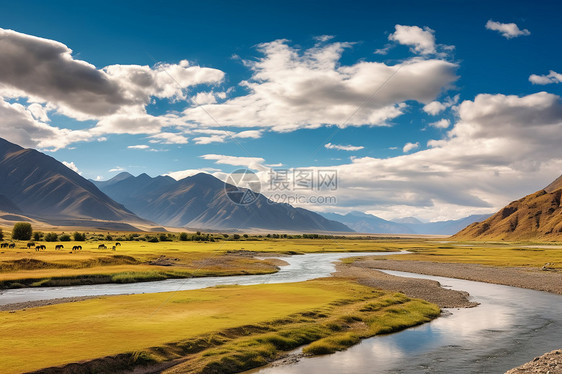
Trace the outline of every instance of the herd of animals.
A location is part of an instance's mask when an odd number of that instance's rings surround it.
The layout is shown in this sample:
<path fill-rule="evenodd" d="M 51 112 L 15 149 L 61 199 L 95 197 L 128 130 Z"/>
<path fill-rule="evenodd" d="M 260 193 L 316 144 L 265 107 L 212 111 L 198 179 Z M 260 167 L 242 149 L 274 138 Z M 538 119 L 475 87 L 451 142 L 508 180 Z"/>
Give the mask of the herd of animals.
<path fill-rule="evenodd" d="M 27 244 L 27 249 L 35 249 L 35 251 L 40 251 L 45 250 L 48 248 L 44 245 L 36 245 L 35 243 L 31 242 Z M 15 243 L 0 243 L 0 248 L 14 248 L 16 247 Z M 56 250 L 64 250 L 64 245 L 60 244 L 56 244 L 54 248 Z M 73 252 L 82 250 L 82 246 L 78 245 L 79 246 L 73 246 L 72 249 Z M 117 242 L 116 242 L 114 246 L 112 246 L 112 250 L 116 250 L 116 247 L 121 246 L 121 243 Z M 107 249 L 108 247 L 104 244 L 100 244 L 97 249 Z"/>

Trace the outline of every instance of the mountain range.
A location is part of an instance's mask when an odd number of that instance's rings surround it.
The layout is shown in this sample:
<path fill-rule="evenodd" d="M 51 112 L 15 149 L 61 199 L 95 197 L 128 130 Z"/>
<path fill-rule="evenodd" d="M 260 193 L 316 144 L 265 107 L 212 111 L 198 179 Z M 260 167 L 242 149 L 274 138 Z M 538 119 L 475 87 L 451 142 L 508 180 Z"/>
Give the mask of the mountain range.
<path fill-rule="evenodd" d="M 224 182 L 207 173 L 200 173 L 177 181 L 169 176 L 150 177 L 146 173 L 136 177 L 124 171 L 106 182 L 91 181 L 106 194 L 140 216 L 163 225 L 196 229 L 229 230 L 245 230 L 254 229 L 265 230 L 314 232 L 312 231 L 353 232 L 350 228 L 341 223 L 327 219 L 318 214 L 305 209 L 292 207 L 288 204 L 274 203 L 259 193 L 253 203 L 245 205 L 235 204 L 227 194 Z"/>
<path fill-rule="evenodd" d="M 484 221 L 470 225 L 453 236 L 454 239 L 465 240 L 562 240 L 562 208 L 561 204 L 562 186 L 562 175 L 545 188 L 534 193 L 512 202 Z"/>
<path fill-rule="evenodd" d="M 379 217 L 361 212 L 354 211 L 344 215 L 333 213 L 321 213 L 324 217 L 341 222 L 360 233 L 408 234 L 445 235 L 450 235 L 454 234 L 468 225 L 475 222 L 487 219 L 491 215 L 472 215 L 461 219 L 444 221 L 430 222 L 423 222 L 413 217 L 408 217 L 402 218 L 392 221 L 385 220 Z"/>
<path fill-rule="evenodd" d="M 0 211 L 7 213 L 15 213 L 41 220 L 47 217 L 50 223 L 63 225 L 68 223 L 90 225 L 99 225 L 100 221 L 115 222 L 127 222 L 133 224 L 146 224 L 150 222 L 140 218 L 104 194 L 93 184 L 55 159 L 33 149 L 26 149 L 0 138 L 0 205 Z"/>

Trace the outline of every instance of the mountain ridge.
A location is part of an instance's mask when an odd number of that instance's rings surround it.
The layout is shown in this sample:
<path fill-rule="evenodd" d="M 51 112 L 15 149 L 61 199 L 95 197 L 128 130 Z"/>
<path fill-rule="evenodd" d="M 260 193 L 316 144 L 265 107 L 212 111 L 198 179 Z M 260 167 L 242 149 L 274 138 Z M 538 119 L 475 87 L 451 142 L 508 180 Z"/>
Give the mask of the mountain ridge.
<path fill-rule="evenodd" d="M 26 216 L 42 220 L 72 222 L 76 220 L 92 220 L 115 221 L 146 224 L 150 222 L 136 216 L 121 205 L 111 199 L 102 192 L 93 184 L 55 159 L 36 150 L 24 148 L 0 138 L 0 194 L 8 201 Z"/>
<path fill-rule="evenodd" d="M 169 176 L 159 176 L 153 177 L 143 174 L 115 181 L 115 177 L 105 182 L 93 181 L 106 194 L 140 216 L 163 225 L 196 229 L 231 230 L 266 230 L 304 232 L 324 231 L 329 232 L 354 232 L 343 223 L 329 220 L 318 214 L 302 208 L 295 208 L 288 204 L 280 204 L 271 201 L 259 193 L 255 202 L 248 205 L 234 204 L 227 195 L 224 182 L 207 173 L 199 173 L 177 181 Z"/>
<path fill-rule="evenodd" d="M 452 238 L 460 240 L 562 240 L 562 208 L 561 204 L 562 188 L 562 176 L 543 189 L 511 202 L 489 218 L 483 222 L 472 224 L 455 234 Z"/>

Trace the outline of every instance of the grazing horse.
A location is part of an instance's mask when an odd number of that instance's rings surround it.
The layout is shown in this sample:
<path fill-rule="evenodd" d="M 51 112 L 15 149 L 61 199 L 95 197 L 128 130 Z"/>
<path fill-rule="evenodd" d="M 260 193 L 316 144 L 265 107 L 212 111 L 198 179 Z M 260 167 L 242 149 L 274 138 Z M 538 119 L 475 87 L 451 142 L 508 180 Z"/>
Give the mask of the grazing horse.
<path fill-rule="evenodd" d="M 73 246 L 72 251 L 75 251 L 82 250 L 82 247 L 80 246 Z"/>
<path fill-rule="evenodd" d="M 15 248 L 15 243 L 10 243 L 8 247 L 9 248 Z"/>
<path fill-rule="evenodd" d="M 116 242 L 115 246 L 118 247 L 116 246 L 121 246 L 121 243 L 120 242 Z"/>
<path fill-rule="evenodd" d="M 104 244 L 100 244 L 98 247 L 98 249 L 107 249 L 107 248 Z"/>
<path fill-rule="evenodd" d="M 116 246 L 112 246 L 112 250 L 115 251 L 116 250 Z"/>
<path fill-rule="evenodd" d="M 7 248 L 9 244 L 7 243 L 0 243 L 0 248 Z"/>
<path fill-rule="evenodd" d="M 28 249 L 32 248 L 36 246 L 35 243 L 31 242 L 29 242 L 28 244 L 27 242 L 27 247 Z"/>
<path fill-rule="evenodd" d="M 40 246 L 36 246 L 35 249 L 36 251 L 45 250 L 46 250 L 46 246 L 44 245 L 38 245 Z"/>
<path fill-rule="evenodd" d="M 60 250 L 64 249 L 64 245 L 56 245 L 55 248 L 55 250 Z"/>

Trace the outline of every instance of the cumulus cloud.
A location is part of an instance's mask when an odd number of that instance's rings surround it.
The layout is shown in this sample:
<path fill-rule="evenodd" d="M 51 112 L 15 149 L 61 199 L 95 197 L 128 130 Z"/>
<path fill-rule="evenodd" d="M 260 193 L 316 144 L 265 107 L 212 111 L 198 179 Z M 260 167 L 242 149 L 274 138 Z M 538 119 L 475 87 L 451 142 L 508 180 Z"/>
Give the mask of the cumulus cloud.
<path fill-rule="evenodd" d="M 206 160 L 213 160 L 217 164 L 245 167 L 250 169 L 257 170 L 268 170 L 264 165 L 265 159 L 258 157 L 233 156 L 214 154 L 207 154 L 200 157 Z"/>
<path fill-rule="evenodd" d="M 447 119 L 441 119 L 441 120 L 428 124 L 432 127 L 444 129 L 449 127 L 450 125 L 450 121 Z"/>
<path fill-rule="evenodd" d="M 403 152 L 406 153 L 418 148 L 419 146 L 419 142 L 414 143 L 408 142 L 403 147 Z"/>
<path fill-rule="evenodd" d="M 351 65 L 340 65 L 340 59 L 344 50 L 351 47 L 350 43 L 329 43 L 302 50 L 291 47 L 286 40 L 278 40 L 259 45 L 258 49 L 264 56 L 258 60 L 244 62 L 254 72 L 250 80 L 240 83 L 250 93 L 230 99 L 218 104 L 209 104 L 203 108 L 189 108 L 184 111 L 184 120 L 205 126 L 256 127 L 282 132 L 292 131 L 302 128 L 315 128 L 328 125 L 336 125 L 341 127 L 366 125 L 383 126 L 403 113 L 409 99 L 427 104 L 456 81 L 456 64 L 444 60 L 415 58 L 393 65 L 376 62 L 361 61 Z"/>
<path fill-rule="evenodd" d="M 158 64 L 152 67 L 135 65 L 113 65 L 100 69 L 89 63 L 73 58 L 71 49 L 60 42 L 28 35 L 0 28 L 0 97 L 4 99 L 4 111 L 10 104 L 12 117 L 0 117 L 0 127 L 8 127 L 17 111 L 26 116 L 11 138 L 23 139 L 20 143 L 35 146 L 61 148 L 75 141 L 94 140 L 102 134 L 121 133 L 156 133 L 169 118 L 157 118 L 146 114 L 146 107 L 153 98 L 172 100 L 186 99 L 186 89 L 199 84 L 215 85 L 223 81 L 224 73 L 220 70 L 191 65 L 186 59 L 176 64 Z M 78 132 L 47 125 L 50 110 L 78 120 L 100 120 L 96 127 Z M 12 103 L 6 101 L 21 98 L 29 104 L 26 110 L 30 116 Z M 24 132 L 29 140 L 24 139 Z M 217 93 L 218 98 L 224 94 Z"/>
<path fill-rule="evenodd" d="M 364 146 L 343 145 L 340 145 L 329 143 L 328 143 L 323 146 L 328 149 L 333 149 L 347 151 L 357 151 L 365 148 L 364 147 Z"/>
<path fill-rule="evenodd" d="M 164 132 L 163 132 L 150 136 L 151 140 L 150 141 L 151 143 L 172 144 L 187 144 L 188 142 L 188 138 L 180 134 L 176 133 Z"/>
<path fill-rule="evenodd" d="M 82 174 L 79 170 L 77 166 L 76 166 L 74 162 L 72 162 L 62 161 L 63 164 L 70 169 L 78 174 Z"/>
<path fill-rule="evenodd" d="M 434 116 L 455 105 L 458 101 L 460 96 L 458 94 L 453 97 L 448 97 L 444 102 L 434 101 L 431 102 L 423 107 L 424 112 L 426 112 L 426 113 Z"/>
<path fill-rule="evenodd" d="M 319 167 L 300 165 L 317 173 L 320 169 L 337 171 L 338 189 L 328 192 L 337 198 L 337 206 L 325 206 L 319 207 L 327 211 L 358 210 L 367 211 L 385 218 L 394 218 L 410 214 L 428 220 L 451 219 L 477 213 L 491 213 L 513 200 L 544 187 L 560 174 L 562 169 L 562 149 L 559 145 L 562 141 L 562 103 L 559 96 L 543 92 L 526 96 L 479 94 L 472 100 L 463 101 L 457 108 L 457 121 L 442 139 L 430 141 L 430 148 L 415 151 L 395 157 L 383 158 L 366 157 L 352 158 L 350 163 Z M 267 171 L 258 171 L 263 183 L 267 183 Z"/>
<path fill-rule="evenodd" d="M 50 125 L 35 118 L 33 114 L 33 108 L 30 109 L 19 103 L 9 103 L 0 98 L 0 137 L 25 147 L 31 147 L 49 150 L 57 150 L 65 147 L 74 142 L 85 141 L 91 140 L 94 137 L 86 131 L 63 129 Z"/>
<path fill-rule="evenodd" d="M 529 81 L 533 83 L 533 84 L 537 84 L 542 85 L 554 83 L 561 83 L 562 81 L 562 74 L 556 72 L 552 70 L 550 70 L 548 75 L 539 75 L 533 74 L 529 77 Z"/>
<path fill-rule="evenodd" d="M 421 28 L 417 26 L 412 26 L 398 25 L 395 25 L 395 32 L 389 35 L 388 39 L 404 45 L 411 46 L 413 52 L 423 54 L 431 54 L 436 52 L 434 30 L 428 27 Z"/>
<path fill-rule="evenodd" d="M 490 20 L 488 20 L 485 26 L 488 30 L 498 31 L 501 35 L 508 39 L 514 38 L 519 36 L 523 36 L 530 35 L 530 31 L 526 29 L 521 30 L 515 23 L 502 23 Z"/>

